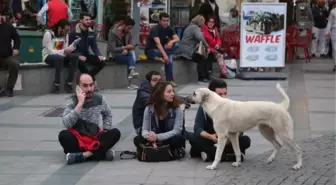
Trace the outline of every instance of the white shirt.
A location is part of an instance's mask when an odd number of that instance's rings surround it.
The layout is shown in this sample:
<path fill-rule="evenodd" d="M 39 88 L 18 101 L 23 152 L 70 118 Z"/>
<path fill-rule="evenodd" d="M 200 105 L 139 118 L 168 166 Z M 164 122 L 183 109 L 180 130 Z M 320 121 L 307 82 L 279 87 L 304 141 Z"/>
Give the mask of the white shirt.
<path fill-rule="evenodd" d="M 333 8 L 330 13 L 328 20 L 328 22 L 326 30 L 327 35 L 328 34 L 332 34 L 330 35 L 332 40 L 336 40 L 336 8 Z"/>

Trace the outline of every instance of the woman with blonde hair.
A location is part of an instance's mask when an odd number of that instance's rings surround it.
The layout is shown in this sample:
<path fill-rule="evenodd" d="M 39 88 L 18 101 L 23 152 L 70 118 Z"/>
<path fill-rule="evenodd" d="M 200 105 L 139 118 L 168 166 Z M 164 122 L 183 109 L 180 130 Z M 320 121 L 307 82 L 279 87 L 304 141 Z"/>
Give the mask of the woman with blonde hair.
<path fill-rule="evenodd" d="M 207 82 L 209 79 L 209 72 L 207 63 L 206 58 L 203 54 L 203 56 L 196 53 L 194 52 L 198 49 L 197 46 L 201 41 L 203 45 L 206 49 L 207 52 L 208 50 L 208 44 L 203 35 L 201 31 L 201 28 L 204 24 L 205 20 L 203 16 L 201 15 L 196 15 L 191 21 L 184 31 L 182 39 L 179 44 L 179 48 L 176 50 L 175 54 L 180 57 L 190 60 L 192 60 L 197 63 L 198 81 L 201 82 Z"/>

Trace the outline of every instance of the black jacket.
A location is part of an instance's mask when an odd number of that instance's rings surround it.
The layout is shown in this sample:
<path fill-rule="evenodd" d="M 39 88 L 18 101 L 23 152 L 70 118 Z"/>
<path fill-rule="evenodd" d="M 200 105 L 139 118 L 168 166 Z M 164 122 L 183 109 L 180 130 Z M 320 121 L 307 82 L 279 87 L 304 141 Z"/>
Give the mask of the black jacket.
<path fill-rule="evenodd" d="M 216 25 L 219 29 L 220 27 L 220 21 L 219 12 L 219 8 L 216 2 L 215 6 L 215 10 L 214 11 L 209 3 L 202 3 L 202 4 L 199 10 L 199 15 L 203 15 L 206 20 L 211 17 L 215 17 L 216 18 L 215 27 Z"/>
<path fill-rule="evenodd" d="M 141 134 L 141 130 L 143 122 L 143 115 L 149 99 L 151 92 L 151 87 L 150 82 L 146 81 L 143 81 L 137 91 L 137 95 L 135 101 L 133 105 L 132 111 L 133 123 L 134 129 L 136 130 L 137 134 Z"/>
<path fill-rule="evenodd" d="M 325 7 L 321 8 L 318 6 L 313 4 L 312 6 L 312 10 L 314 21 L 314 27 L 321 29 L 327 28 L 326 27 L 328 23 L 328 19 L 329 13 L 327 9 Z"/>
<path fill-rule="evenodd" d="M 0 58 L 3 57 L 7 57 L 12 56 L 13 52 L 13 49 L 19 50 L 20 48 L 21 43 L 19 34 L 18 33 L 14 27 L 11 24 L 7 23 L 1 23 L 0 26 L 0 44 Z M 12 48 L 12 39 L 14 41 L 14 45 Z"/>

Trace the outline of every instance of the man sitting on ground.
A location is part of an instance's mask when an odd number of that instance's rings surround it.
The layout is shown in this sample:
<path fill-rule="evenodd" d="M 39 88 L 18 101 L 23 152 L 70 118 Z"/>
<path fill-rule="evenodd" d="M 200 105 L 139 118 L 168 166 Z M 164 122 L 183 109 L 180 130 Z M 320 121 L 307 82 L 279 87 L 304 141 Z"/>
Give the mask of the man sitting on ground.
<path fill-rule="evenodd" d="M 128 77 L 129 83 L 128 88 L 132 89 L 136 89 L 139 88 L 135 85 L 131 83 L 132 79 L 139 76 L 139 74 L 135 72 L 136 58 L 135 51 L 134 53 L 135 46 L 136 45 L 132 43 L 132 36 L 131 32 L 133 27 L 135 24 L 134 20 L 130 18 L 126 18 L 125 20 L 118 23 L 111 29 L 108 38 L 108 49 L 114 59 L 121 62 L 127 63 L 128 73 Z"/>
<path fill-rule="evenodd" d="M 189 139 L 190 145 L 191 143 L 191 148 L 190 153 L 191 157 L 201 157 L 203 161 L 213 161 L 215 157 L 216 150 L 217 136 L 214 129 L 212 120 L 205 112 L 202 107 L 199 107 L 196 115 L 194 129 L 194 134 L 190 134 Z M 211 91 L 215 92 L 222 97 L 225 98 L 227 97 L 227 85 L 225 81 L 221 80 L 213 80 L 208 87 Z M 229 142 L 225 147 L 222 157 L 222 161 L 235 161 L 235 156 L 233 148 L 231 143 Z M 242 134 L 239 137 L 239 143 L 240 149 L 243 155 L 245 155 L 245 150 L 249 148 L 251 141 L 249 137 Z M 242 156 L 242 160 L 244 159 Z"/>
<path fill-rule="evenodd" d="M 141 135 L 141 128 L 142 130 L 144 112 L 148 102 L 151 93 L 151 89 L 154 87 L 157 82 L 161 80 L 161 75 L 159 72 L 155 71 L 151 71 L 146 74 L 146 80 L 141 83 L 140 87 L 137 91 L 137 95 L 132 109 L 133 123 L 134 128 L 137 134 L 137 135 Z"/>
<path fill-rule="evenodd" d="M 173 58 L 172 54 L 174 53 L 177 48 L 176 42 L 177 44 L 180 40 L 176 33 L 175 32 L 169 25 L 169 14 L 168 14 L 164 12 L 159 14 L 159 21 L 158 25 L 152 27 L 149 34 L 145 51 L 147 58 L 153 60 L 153 59 L 161 61 L 166 64 L 165 65 L 165 71 L 166 81 L 170 81 L 175 87 L 173 72 Z"/>
<path fill-rule="evenodd" d="M 75 53 L 79 55 L 80 62 L 79 63 L 78 67 L 81 73 L 87 73 L 91 75 L 94 81 L 95 81 L 95 76 L 103 69 L 105 65 L 104 58 L 99 50 L 97 43 L 97 35 L 93 29 L 91 28 L 92 24 L 90 14 L 86 13 L 81 13 L 80 16 L 80 21 L 81 22 L 76 25 L 74 31 L 73 29 L 69 35 L 69 38 L 70 44 L 76 40 L 76 39 L 81 38 L 79 42 L 76 46 Z M 86 65 L 86 63 L 90 64 L 94 66 L 92 70 L 89 71 L 89 70 Z M 90 47 L 93 53 L 92 55 L 89 51 L 89 49 Z"/>
<path fill-rule="evenodd" d="M 68 20 L 62 19 L 55 24 L 52 30 L 47 30 L 44 34 L 42 42 L 43 47 L 42 52 L 44 62 L 54 67 L 55 69 L 55 76 L 53 88 L 52 93 L 60 93 L 60 88 L 61 72 L 65 63 L 69 65 L 69 70 L 68 77 L 64 85 L 64 88 L 67 93 L 72 93 L 73 89 L 72 88 L 72 84 L 77 67 L 79 58 L 78 55 L 72 53 L 74 50 L 74 46 L 79 40 L 75 41 L 71 46 L 67 46 L 68 42 L 66 37 L 70 29 L 70 24 Z"/>
<path fill-rule="evenodd" d="M 66 154 L 66 158 L 67 164 L 71 164 L 83 162 L 90 159 L 97 160 L 113 160 L 115 155 L 113 150 L 110 149 L 119 141 L 121 134 L 119 130 L 115 128 L 112 128 L 112 115 L 111 108 L 101 95 L 94 92 L 95 86 L 92 77 L 88 74 L 80 74 L 77 79 L 77 86 L 76 93 L 68 98 L 63 115 L 62 122 L 67 129 L 60 132 L 58 137 L 60 143 Z M 102 128 L 99 127 L 102 120 Z"/>

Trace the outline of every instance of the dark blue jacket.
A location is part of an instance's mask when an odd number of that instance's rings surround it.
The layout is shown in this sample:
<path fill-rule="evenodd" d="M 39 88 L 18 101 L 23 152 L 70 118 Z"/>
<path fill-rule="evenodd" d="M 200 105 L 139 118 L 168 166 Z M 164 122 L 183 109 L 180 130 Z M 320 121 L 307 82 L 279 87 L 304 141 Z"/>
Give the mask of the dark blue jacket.
<path fill-rule="evenodd" d="M 86 36 L 85 39 L 80 28 L 79 24 L 77 24 L 75 28 L 75 29 L 72 30 L 69 35 L 69 45 L 73 43 L 73 41 L 79 38 L 81 38 L 80 42 L 76 45 L 75 53 L 86 56 L 89 55 L 89 49 L 90 47 L 95 56 L 100 56 L 101 54 L 98 47 L 97 42 L 97 36 L 95 32 L 90 27 L 88 30 L 87 38 Z"/>
<path fill-rule="evenodd" d="M 135 130 L 138 135 L 141 134 L 141 128 L 142 128 L 144 112 L 150 96 L 151 92 L 151 87 L 150 82 L 146 80 L 142 82 L 138 90 L 137 91 L 137 95 L 132 109 L 133 125 Z"/>

